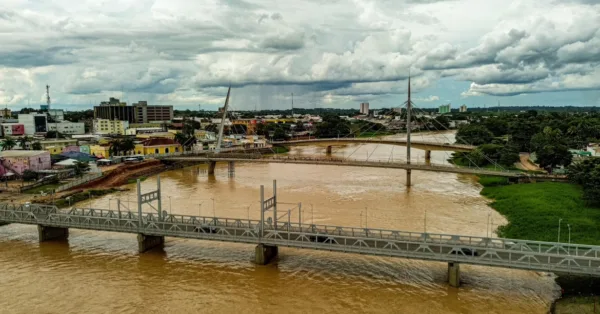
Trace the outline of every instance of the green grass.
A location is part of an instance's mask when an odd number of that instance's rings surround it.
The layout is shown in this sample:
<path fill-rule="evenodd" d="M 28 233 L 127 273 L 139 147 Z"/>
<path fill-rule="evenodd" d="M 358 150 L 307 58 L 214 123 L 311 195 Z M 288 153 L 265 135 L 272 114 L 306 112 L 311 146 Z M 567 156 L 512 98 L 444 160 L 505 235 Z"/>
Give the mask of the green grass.
<path fill-rule="evenodd" d="M 141 182 L 142 182 L 146 180 L 148 178 L 143 176 L 144 177 L 136 178 L 132 178 L 128 179 L 127 184 L 132 184 L 137 183 L 138 178 Z"/>
<path fill-rule="evenodd" d="M 23 193 L 28 194 L 40 194 L 40 192 L 43 192 L 50 193 L 55 190 L 55 189 L 61 185 L 60 183 L 56 184 L 48 184 L 40 186 L 24 191 Z"/>
<path fill-rule="evenodd" d="M 582 190 L 579 186 L 567 183 L 546 182 L 531 184 L 498 185 L 499 179 L 491 179 L 487 178 L 482 181 L 484 187 L 481 194 L 494 200 L 491 206 L 508 219 L 509 223 L 498 228 L 498 233 L 501 237 L 545 241 L 557 241 L 558 235 L 558 221 L 562 218 L 561 231 L 561 242 L 568 242 L 568 223 L 571 227 L 571 243 L 600 245 L 600 208 L 589 207 L 582 199 Z"/>
<path fill-rule="evenodd" d="M 508 178 L 504 177 L 490 176 L 483 176 L 483 175 L 479 177 L 479 183 L 483 185 L 485 187 L 500 186 L 507 185 L 510 183 L 509 182 Z"/>
<path fill-rule="evenodd" d="M 281 154 L 289 152 L 289 149 L 287 147 L 281 146 L 275 146 L 271 148 L 275 154 Z"/>

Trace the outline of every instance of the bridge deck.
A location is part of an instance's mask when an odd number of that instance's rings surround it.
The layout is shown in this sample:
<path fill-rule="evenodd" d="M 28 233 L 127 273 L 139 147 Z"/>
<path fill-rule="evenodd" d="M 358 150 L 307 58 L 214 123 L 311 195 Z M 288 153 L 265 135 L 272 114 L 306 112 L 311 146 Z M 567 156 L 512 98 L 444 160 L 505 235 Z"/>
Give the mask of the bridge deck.
<path fill-rule="evenodd" d="M 398 257 L 445 262 L 458 262 L 476 265 L 600 276 L 600 246 L 581 245 L 508 239 L 489 238 L 459 235 L 433 234 L 394 230 L 374 229 L 281 222 L 277 224 L 261 224 L 259 220 L 206 217 L 179 215 L 169 215 L 161 221 L 152 213 L 139 214 L 128 211 L 124 212 L 92 209 L 74 209 L 62 211 L 53 206 L 0 204 L 0 221 L 13 223 L 32 224 L 65 228 L 72 228 L 186 238 L 256 244 L 261 244 L 372 255 Z"/>
<path fill-rule="evenodd" d="M 294 140 L 271 142 L 271 144 L 288 146 L 299 145 L 324 143 L 331 144 L 339 143 L 340 144 L 374 144 L 393 145 L 406 146 L 408 141 L 399 139 L 395 140 L 389 139 L 365 138 L 338 138 L 324 139 L 321 138 L 317 139 Z M 421 149 L 430 150 L 453 151 L 468 152 L 473 150 L 477 147 L 470 145 L 432 142 L 411 140 L 412 147 Z"/>
<path fill-rule="evenodd" d="M 333 159 L 315 158 L 299 157 L 280 157 L 258 158 L 240 158 L 221 156 L 196 156 L 187 155 L 183 156 L 170 156 L 158 157 L 166 160 L 177 161 L 198 161 L 209 162 L 213 161 L 232 162 L 271 163 L 326 165 L 382 168 L 401 169 L 405 169 L 438 172 L 472 174 L 520 178 L 527 178 L 562 181 L 566 180 L 566 177 L 562 176 L 538 174 L 529 174 L 518 171 L 497 170 L 482 168 L 474 168 L 456 167 L 448 165 L 440 165 L 428 163 L 413 163 L 409 164 L 402 162 L 368 161 Z"/>

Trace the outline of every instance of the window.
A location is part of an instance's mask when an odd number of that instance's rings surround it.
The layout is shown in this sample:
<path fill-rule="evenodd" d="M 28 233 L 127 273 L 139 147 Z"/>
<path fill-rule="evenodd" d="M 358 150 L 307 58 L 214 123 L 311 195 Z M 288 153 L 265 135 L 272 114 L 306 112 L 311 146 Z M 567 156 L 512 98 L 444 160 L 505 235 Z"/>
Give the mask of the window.
<path fill-rule="evenodd" d="M 155 149 L 155 154 L 159 154 L 159 149 Z"/>
<path fill-rule="evenodd" d="M 175 152 L 179 152 L 179 151 L 178 147 L 175 147 Z"/>
<path fill-rule="evenodd" d="M 167 153 L 169 153 L 169 148 L 165 148 L 165 153 L 169 154 Z"/>

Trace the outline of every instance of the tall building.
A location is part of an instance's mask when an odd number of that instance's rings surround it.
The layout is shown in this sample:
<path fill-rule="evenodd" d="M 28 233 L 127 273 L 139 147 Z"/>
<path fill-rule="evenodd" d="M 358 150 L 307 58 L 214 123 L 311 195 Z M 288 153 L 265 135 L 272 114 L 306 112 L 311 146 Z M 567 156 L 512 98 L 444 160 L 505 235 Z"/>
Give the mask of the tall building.
<path fill-rule="evenodd" d="M 4 109 L 0 109 L 0 117 L 5 118 L 11 118 L 12 114 L 11 109 L 5 108 Z"/>
<path fill-rule="evenodd" d="M 360 113 L 363 114 L 368 115 L 369 113 L 369 103 L 361 103 L 360 106 Z"/>
<path fill-rule="evenodd" d="M 162 106 L 158 105 L 152 106 L 148 106 L 147 101 L 139 101 L 138 103 L 134 103 L 133 106 L 135 114 L 136 119 L 136 123 L 155 123 L 170 122 L 173 118 L 173 106 Z"/>
<path fill-rule="evenodd" d="M 451 104 L 446 104 L 448 105 L 443 105 L 439 106 L 438 114 L 443 114 L 450 113 L 451 111 Z"/>
<path fill-rule="evenodd" d="M 18 120 L 20 124 L 23 124 L 25 133 L 27 135 L 32 135 L 36 133 L 44 133 L 48 131 L 47 122 L 47 116 L 44 112 L 44 114 L 32 113 L 27 114 L 18 114 Z"/>
<path fill-rule="evenodd" d="M 461 107 L 460 105 L 460 110 L 461 114 L 463 112 L 467 112 L 467 107 L 466 105 L 462 105 Z"/>
<path fill-rule="evenodd" d="M 158 123 L 168 122 L 173 119 L 173 106 L 149 106 L 146 101 L 140 101 L 128 107 L 127 104 L 111 97 L 109 101 L 100 103 L 100 105 L 94 107 L 94 119 L 102 119 L 128 121 L 131 124 Z"/>
<path fill-rule="evenodd" d="M 94 106 L 94 118 L 99 119 L 118 120 L 127 121 L 130 123 L 135 123 L 135 116 L 133 107 L 125 105 L 127 103 L 122 102 L 118 99 L 111 97 L 108 102 L 101 102 L 99 106 Z"/>

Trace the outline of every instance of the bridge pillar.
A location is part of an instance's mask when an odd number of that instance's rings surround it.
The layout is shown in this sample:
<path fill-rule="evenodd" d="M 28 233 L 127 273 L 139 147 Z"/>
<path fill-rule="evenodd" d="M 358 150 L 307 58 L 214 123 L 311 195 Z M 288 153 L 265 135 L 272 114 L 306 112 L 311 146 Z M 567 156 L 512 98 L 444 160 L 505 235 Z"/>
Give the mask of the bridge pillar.
<path fill-rule="evenodd" d="M 431 159 L 431 150 L 426 150 L 425 153 L 425 159 L 426 161 L 430 161 Z"/>
<path fill-rule="evenodd" d="M 142 234 L 138 234 L 137 236 L 138 244 L 138 249 L 139 253 L 143 253 L 156 247 L 160 247 L 162 248 L 164 244 L 164 236 L 154 236 Z"/>
<path fill-rule="evenodd" d="M 235 163 L 233 161 L 229 161 L 231 162 L 228 162 L 228 173 L 229 177 L 234 177 L 235 175 Z"/>
<path fill-rule="evenodd" d="M 406 172 L 407 175 L 406 180 L 406 186 L 409 187 L 411 186 L 411 169 L 407 169 Z"/>
<path fill-rule="evenodd" d="M 0 221 L 0 226 L 8 225 L 11 223 L 8 222 Z"/>
<path fill-rule="evenodd" d="M 255 249 L 255 263 L 259 265 L 266 265 L 274 258 L 278 255 L 278 247 L 276 246 L 267 245 L 263 244 L 258 244 Z"/>
<path fill-rule="evenodd" d="M 39 242 L 43 242 L 51 240 L 64 240 L 68 239 L 69 233 L 69 229 L 67 228 L 54 227 L 39 225 L 37 225 L 39 238 Z"/>
<path fill-rule="evenodd" d="M 208 174 L 210 175 L 214 175 L 215 173 L 216 161 L 210 161 L 209 164 Z"/>
<path fill-rule="evenodd" d="M 331 155 L 332 153 L 332 145 L 328 145 L 326 149 L 326 153 L 327 155 Z"/>
<path fill-rule="evenodd" d="M 450 286 L 459 288 L 460 284 L 460 263 L 456 262 L 450 262 L 452 263 L 448 263 L 448 281 Z"/>

